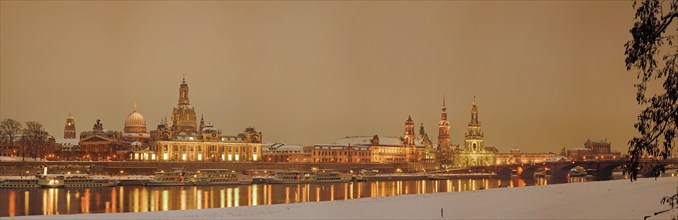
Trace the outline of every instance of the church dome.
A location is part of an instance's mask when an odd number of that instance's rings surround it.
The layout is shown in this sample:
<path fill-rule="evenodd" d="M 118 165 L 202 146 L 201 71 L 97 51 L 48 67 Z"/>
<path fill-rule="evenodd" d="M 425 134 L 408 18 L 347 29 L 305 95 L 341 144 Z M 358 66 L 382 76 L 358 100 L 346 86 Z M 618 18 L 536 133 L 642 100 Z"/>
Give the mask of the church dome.
<path fill-rule="evenodd" d="M 124 132 L 127 133 L 145 133 L 147 132 L 145 119 L 144 118 L 140 113 L 136 111 L 136 104 L 135 102 L 135 107 L 133 112 L 129 114 L 125 122 Z"/>

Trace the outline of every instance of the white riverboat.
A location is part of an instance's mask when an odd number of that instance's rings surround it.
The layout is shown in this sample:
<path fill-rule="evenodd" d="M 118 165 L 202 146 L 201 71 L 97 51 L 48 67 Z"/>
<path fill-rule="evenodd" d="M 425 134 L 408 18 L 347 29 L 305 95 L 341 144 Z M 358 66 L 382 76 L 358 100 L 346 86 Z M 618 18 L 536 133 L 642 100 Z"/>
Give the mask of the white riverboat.
<path fill-rule="evenodd" d="M 93 178 L 88 174 L 36 174 L 37 180 L 37 184 L 42 187 L 53 188 L 63 187 L 70 188 L 80 188 L 103 187 L 109 187 L 116 186 L 120 183 L 118 180 L 101 178 Z"/>
<path fill-rule="evenodd" d="M 37 188 L 41 186 L 39 185 L 38 184 L 38 179 L 34 178 L 8 178 L 6 179 L 0 179 L 0 188 Z"/>
<path fill-rule="evenodd" d="M 194 179 L 197 178 L 197 172 L 189 172 L 180 169 L 176 169 L 171 171 L 165 172 L 163 171 L 159 172 L 155 172 L 154 177 L 148 182 L 144 185 L 151 186 L 182 186 L 193 185 Z"/>
<path fill-rule="evenodd" d="M 572 168 L 569 172 L 569 176 L 572 177 L 583 177 L 587 176 L 587 170 L 581 167 L 577 166 L 578 167 Z"/>
<path fill-rule="evenodd" d="M 303 171 L 296 171 L 280 171 L 276 172 L 274 178 L 270 179 L 268 183 L 312 183 L 335 182 L 347 182 L 351 181 L 352 177 L 351 175 L 332 170 L 325 170 Z"/>
<path fill-rule="evenodd" d="M 253 180 L 252 176 L 247 175 L 235 172 L 234 170 L 222 169 L 200 169 L 191 180 L 194 185 L 220 185 L 243 184 L 252 184 Z"/>

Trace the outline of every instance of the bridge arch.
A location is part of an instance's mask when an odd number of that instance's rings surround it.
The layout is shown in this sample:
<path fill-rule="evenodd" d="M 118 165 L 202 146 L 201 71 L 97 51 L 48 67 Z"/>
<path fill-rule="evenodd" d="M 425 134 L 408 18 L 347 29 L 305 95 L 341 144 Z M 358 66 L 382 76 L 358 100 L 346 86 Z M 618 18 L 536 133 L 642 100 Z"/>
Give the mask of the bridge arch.
<path fill-rule="evenodd" d="M 616 168 L 620 167 L 622 168 L 626 167 L 626 163 L 607 163 L 605 164 L 600 164 L 597 169 L 596 174 L 597 181 L 598 180 L 610 180 L 613 172 Z"/>
<path fill-rule="evenodd" d="M 579 166 L 586 168 L 587 167 L 585 164 L 573 163 L 566 163 L 564 164 L 558 165 L 552 169 L 552 174 L 553 178 L 558 179 L 562 179 L 560 180 L 567 178 L 568 175 L 571 169 L 576 167 Z"/>
<path fill-rule="evenodd" d="M 497 176 L 501 179 L 509 179 L 511 178 L 514 167 L 508 166 L 502 166 L 504 167 L 499 167 L 499 169 L 497 171 Z"/>
<path fill-rule="evenodd" d="M 534 178 L 534 173 L 541 168 L 544 168 L 544 166 L 540 165 L 524 165 L 522 171 L 522 173 L 520 173 L 520 177 L 524 179 L 529 179 Z"/>
<path fill-rule="evenodd" d="M 664 163 L 660 164 L 654 163 L 643 163 L 639 172 L 643 177 L 655 177 L 661 175 L 665 170 L 665 169 L 669 164 Z"/>

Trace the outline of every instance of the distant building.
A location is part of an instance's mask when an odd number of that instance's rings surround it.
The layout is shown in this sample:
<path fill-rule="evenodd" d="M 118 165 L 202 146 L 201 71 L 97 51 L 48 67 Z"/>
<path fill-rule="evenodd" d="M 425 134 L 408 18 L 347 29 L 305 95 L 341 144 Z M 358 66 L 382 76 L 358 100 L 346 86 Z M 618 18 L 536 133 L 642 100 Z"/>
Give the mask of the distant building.
<path fill-rule="evenodd" d="M 69 113 L 66 120 L 64 130 L 64 139 L 56 139 L 55 141 L 59 148 L 58 151 L 59 158 L 62 160 L 80 160 L 81 152 L 80 148 L 76 134 L 76 130 L 74 117 Z"/>
<path fill-rule="evenodd" d="M 258 161 L 262 160 L 262 133 L 257 131 L 252 127 L 246 128 L 243 133 L 234 136 L 222 135 L 221 130 L 215 129 L 213 125 L 209 124 L 205 125 L 204 121 L 201 116 L 200 127 L 198 127 L 194 108 L 190 103 L 188 94 L 189 90 L 188 85 L 184 79 L 180 85 L 179 92 L 179 98 L 177 106 L 173 108 L 171 118 L 171 126 L 165 118 L 158 128 L 150 132 L 150 151 L 139 156 L 145 160 L 174 161 L 211 161 L 216 162 L 220 161 L 225 162 Z"/>
<path fill-rule="evenodd" d="M 566 153 L 566 157 L 570 158 L 571 160 L 578 161 L 583 161 L 591 159 L 591 155 L 592 155 L 591 149 L 587 148 L 570 148 L 572 149 L 567 149 Z"/>
<path fill-rule="evenodd" d="M 370 162 L 375 163 L 403 163 L 407 162 L 409 149 L 404 145 L 403 138 L 391 137 L 380 137 L 378 134 L 373 136 L 355 136 L 342 138 L 336 141 L 335 145 L 327 145 L 330 146 L 340 146 L 367 147 L 370 152 Z"/>
<path fill-rule="evenodd" d="M 69 114 L 66 120 L 64 131 L 64 139 L 76 139 L 76 130 L 74 118 L 69 112 Z"/>
<path fill-rule="evenodd" d="M 266 162 L 279 162 L 302 163 L 306 162 L 325 163 L 415 163 L 407 168 L 418 168 L 417 164 L 428 162 L 434 162 L 435 154 L 435 150 L 422 124 L 419 130 L 419 134 L 415 134 L 414 129 L 414 122 L 410 115 L 405 123 L 403 137 L 386 137 L 377 135 L 371 136 L 352 136 L 339 139 L 334 144 L 318 144 L 311 146 L 304 146 L 288 145 L 280 143 L 268 144 L 264 144 L 262 149 L 263 159 Z"/>
<path fill-rule="evenodd" d="M 150 135 L 147 131 L 146 121 L 142 114 L 137 111 L 137 104 L 135 100 L 133 111 L 127 117 L 125 121 L 122 137 L 123 147 L 117 150 L 116 153 L 121 159 L 130 160 L 149 160 L 149 158 L 153 153 L 150 149 Z"/>
<path fill-rule="evenodd" d="M 141 143 L 148 143 L 150 140 L 150 135 L 147 130 L 146 122 L 144 116 L 137 111 L 137 104 L 135 101 L 133 111 L 127 117 L 125 121 L 123 130 L 122 139 L 128 142 L 132 142 L 137 141 Z"/>
<path fill-rule="evenodd" d="M 371 163 L 371 152 L 368 146 L 325 145 L 315 145 L 312 149 L 312 162 L 321 163 Z"/>
<path fill-rule="evenodd" d="M 584 148 L 575 148 L 566 150 L 566 156 L 572 160 L 614 160 L 621 159 L 621 152 L 611 152 L 611 142 L 606 140 L 594 141 L 588 139 L 584 144 Z"/>
<path fill-rule="evenodd" d="M 55 143 L 59 145 L 59 148 L 58 153 L 60 160 L 65 160 L 69 161 L 76 160 L 81 160 L 81 149 L 79 145 L 79 140 L 77 139 L 57 139 Z"/>
<path fill-rule="evenodd" d="M 119 149 L 123 147 L 122 139 L 122 133 L 118 131 L 104 130 L 103 125 L 100 120 L 97 119 L 93 127 L 92 131 L 87 131 L 81 132 L 79 144 L 81 151 L 81 159 L 86 161 L 90 160 L 94 161 L 103 160 L 114 160 L 119 159 L 115 152 Z"/>
<path fill-rule="evenodd" d="M 424 151 L 424 161 L 428 163 L 432 163 L 436 161 L 436 159 L 437 153 L 436 148 L 433 147 L 433 144 L 425 130 L 423 123 L 421 123 L 418 136 L 417 137 L 416 143 L 417 147 L 422 147 L 423 145 Z"/>
<path fill-rule="evenodd" d="M 484 143 L 484 135 L 481 131 L 481 125 L 478 119 L 478 112 L 476 102 L 474 97 L 471 114 L 471 120 L 468 125 L 468 129 L 465 138 L 465 145 L 463 149 L 454 149 L 452 157 L 452 162 L 455 168 L 456 167 L 483 166 L 494 165 L 496 164 L 496 157 L 497 149 L 485 148 Z"/>
<path fill-rule="evenodd" d="M 513 148 L 509 153 L 496 153 L 496 165 L 509 164 L 514 164 L 535 163 L 540 163 L 547 162 L 548 158 L 553 158 L 557 156 L 555 153 L 523 153 L 518 149 Z"/>
<path fill-rule="evenodd" d="M 445 103 L 445 99 L 443 96 L 443 100 L 441 114 L 441 118 L 438 124 L 439 131 L 438 134 L 438 145 L 436 149 L 436 160 L 444 164 L 450 164 L 452 160 L 452 156 L 453 150 L 451 145 L 450 128 L 450 123 L 447 119 L 447 115 Z"/>
<path fill-rule="evenodd" d="M 414 132 L 414 122 L 410 115 L 404 125 L 404 137 L 389 137 L 376 135 L 372 136 L 354 136 L 342 138 L 338 140 L 333 144 L 315 145 L 313 151 L 313 161 L 326 162 L 361 163 L 420 163 L 430 161 L 434 150 L 430 140 L 424 130 L 422 124 L 418 137 Z"/>
<path fill-rule="evenodd" d="M 313 146 L 307 146 L 303 147 L 298 145 L 291 145 L 280 143 L 270 143 L 266 144 L 262 144 L 262 162 L 272 162 L 295 163 L 299 163 L 312 162 L 312 156 Z"/>

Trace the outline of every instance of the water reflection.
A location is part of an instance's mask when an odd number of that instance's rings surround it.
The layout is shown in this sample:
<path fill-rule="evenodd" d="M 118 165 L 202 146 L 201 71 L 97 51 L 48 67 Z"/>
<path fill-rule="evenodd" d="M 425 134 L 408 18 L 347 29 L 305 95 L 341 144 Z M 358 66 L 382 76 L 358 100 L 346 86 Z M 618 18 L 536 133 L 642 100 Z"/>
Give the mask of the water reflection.
<path fill-rule="evenodd" d="M 557 183 L 565 183 L 594 181 L 593 177 L 569 177 L 563 180 L 556 180 L 549 178 L 543 178 L 523 179 L 514 177 L 510 179 L 467 179 L 383 181 L 313 184 L 261 184 L 230 186 L 178 186 L 156 187 L 139 187 L 125 186 L 106 188 L 76 189 L 4 189 L 0 190 L 0 206 L 0 216 L 43 215 L 90 213 L 142 212 L 176 210 L 235 207 L 245 205 L 249 206 L 306 202 L 355 199 L 369 197 L 381 197 L 408 194 L 419 194 L 445 192 L 471 191 L 502 187 L 520 187 L 534 185 L 545 185 Z"/>

